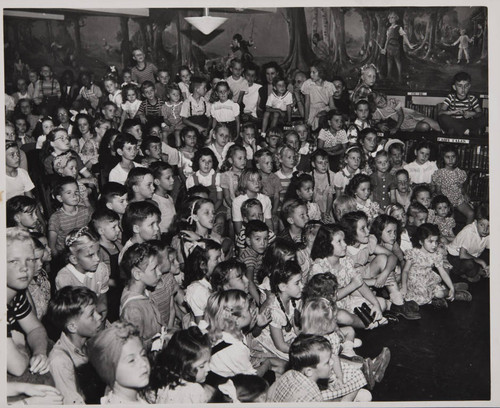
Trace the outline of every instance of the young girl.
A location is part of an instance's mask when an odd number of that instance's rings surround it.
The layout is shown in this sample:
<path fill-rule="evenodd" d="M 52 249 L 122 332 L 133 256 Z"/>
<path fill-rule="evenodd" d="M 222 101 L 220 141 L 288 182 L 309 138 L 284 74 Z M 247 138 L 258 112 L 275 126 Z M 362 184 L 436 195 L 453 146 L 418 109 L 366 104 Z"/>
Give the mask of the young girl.
<path fill-rule="evenodd" d="M 328 73 L 324 63 L 319 61 L 310 67 L 310 79 L 307 80 L 302 84 L 301 91 L 305 96 L 305 113 L 304 118 L 311 127 L 312 131 L 318 130 L 320 119 L 327 111 L 334 109 L 334 103 L 333 96 L 335 89 L 334 85 L 324 79 Z"/>
<path fill-rule="evenodd" d="M 132 78 L 132 73 L 130 69 L 124 69 L 122 73 L 122 79 L 123 81 L 121 85 L 122 90 L 128 85 L 132 85 L 136 87 L 140 86 L 139 85 L 138 83 L 133 81 Z"/>
<path fill-rule="evenodd" d="M 412 238 L 413 248 L 405 253 L 406 263 L 402 273 L 402 287 L 401 291 L 407 300 L 413 300 L 420 305 L 435 303 L 439 307 L 447 307 L 445 298 L 451 301 L 456 300 L 469 301 L 473 298 L 469 292 L 461 290 L 456 290 L 448 274 L 444 268 L 441 254 L 437 253 L 439 237 L 439 230 L 437 225 L 425 223 L 418 227 Z M 433 267 L 438 270 L 439 275 L 432 270 Z M 434 302 L 434 299 L 441 299 Z"/>
<path fill-rule="evenodd" d="M 337 307 L 324 298 L 310 299 L 305 305 L 301 313 L 302 333 L 321 335 L 328 339 L 332 348 L 330 363 L 333 368 L 329 381 L 327 390 L 322 391 L 322 395 L 324 400 L 340 399 L 342 401 L 354 401 L 360 389 L 368 384 L 361 370 L 341 361 L 339 357 L 341 343 L 342 339 L 338 333 L 339 329 L 336 321 Z M 365 390 L 367 395 L 364 400 L 371 401 L 371 396 L 370 392 Z M 380 373 L 375 373 L 380 380 Z"/>
<path fill-rule="evenodd" d="M 367 101 L 369 94 L 373 93 L 372 92 L 372 88 L 376 82 L 378 70 L 374 64 L 365 64 L 361 69 L 360 74 L 360 78 L 357 85 L 354 90 L 351 96 L 351 100 L 354 104 L 363 99 Z"/>
<path fill-rule="evenodd" d="M 161 114 L 167 127 L 169 135 L 173 133 L 175 138 L 175 147 L 181 147 L 181 140 L 180 133 L 183 127 L 184 127 L 180 113 L 183 103 L 181 96 L 181 91 L 178 86 L 170 85 L 167 88 L 167 99 L 161 110 Z M 166 139 L 164 142 L 167 143 Z"/>
<path fill-rule="evenodd" d="M 180 161 L 179 166 L 182 170 L 181 174 L 186 180 L 193 172 L 192 168 L 193 162 L 192 162 L 200 140 L 200 136 L 196 128 L 187 126 L 180 131 L 180 137 L 183 145 L 179 148 L 180 156 Z"/>
<path fill-rule="evenodd" d="M 202 333 L 198 327 L 194 326 L 184 330 L 180 330 L 174 333 L 167 345 L 157 356 L 152 369 L 150 387 L 152 391 L 148 396 L 148 402 L 158 404 L 206 403 L 211 395 L 209 389 L 203 386 L 208 372 L 211 353 L 210 341 L 208 335 Z"/>
<path fill-rule="evenodd" d="M 84 107 L 90 110 L 96 110 L 98 106 L 100 98 L 102 97 L 102 92 L 99 86 L 95 85 L 92 81 L 91 74 L 88 72 L 81 72 L 79 76 L 79 82 L 81 86 L 77 100 L 82 100 L 84 103 Z"/>
<path fill-rule="evenodd" d="M 212 104 L 210 113 L 213 119 L 212 128 L 214 128 L 218 123 L 223 122 L 227 124 L 230 130 L 231 136 L 231 140 L 235 139 L 239 133 L 240 125 L 240 121 L 239 117 L 240 111 L 240 106 L 231 99 L 231 92 L 228 83 L 224 81 L 221 81 L 217 83 L 215 90 L 217 97 L 217 102 Z"/>
<path fill-rule="evenodd" d="M 35 249 L 34 253 L 35 255 L 35 262 L 33 278 L 29 284 L 28 289 L 34 304 L 35 311 L 38 319 L 41 321 L 42 317 L 46 314 L 51 296 L 51 286 L 47 272 L 43 269 L 44 258 L 47 252 L 44 244 L 39 239 L 32 237 Z"/>
<path fill-rule="evenodd" d="M 318 231 L 321 225 L 323 225 L 321 221 L 310 220 L 306 224 L 302 232 L 302 242 L 297 251 L 296 255 L 297 261 L 301 267 L 302 273 L 302 283 L 305 285 L 309 279 L 309 272 L 311 268 L 313 261 L 311 257 L 311 253 L 314 242 Z"/>
<path fill-rule="evenodd" d="M 361 146 L 362 150 L 362 154 L 365 164 L 365 165 L 361 170 L 364 174 L 371 175 L 373 171 L 371 167 L 374 157 L 377 151 L 382 149 L 382 146 L 379 144 L 377 132 L 374 128 L 366 128 L 359 132 L 358 141 Z"/>
<path fill-rule="evenodd" d="M 311 267 L 309 274 L 309 279 L 315 275 L 330 272 L 336 277 L 338 284 L 338 291 L 336 297 L 336 303 L 337 307 L 353 314 L 355 308 L 361 306 L 363 302 L 367 301 L 371 305 L 371 309 L 375 314 L 375 320 L 369 328 L 373 328 L 387 323 L 387 320 L 382 316 L 382 312 L 386 309 L 386 303 L 384 299 L 380 299 L 375 296 L 363 280 L 362 275 L 356 271 L 353 260 L 347 256 L 347 246 L 345 240 L 345 235 L 341 227 L 337 224 L 322 226 L 319 229 L 312 247 L 311 257 L 314 263 Z M 352 315 L 351 319 L 356 322 L 356 317 Z"/>
<path fill-rule="evenodd" d="M 139 98 L 139 92 L 136 86 L 131 84 L 127 84 L 122 91 L 122 95 L 125 96 L 125 102 L 121 106 L 122 111 L 120 125 L 119 129 L 121 129 L 126 119 L 134 119 L 136 116 L 138 111 L 141 104 L 141 100 Z"/>
<path fill-rule="evenodd" d="M 343 215 L 357 210 L 357 204 L 355 198 L 352 197 L 345 194 L 339 194 L 335 199 L 333 203 L 333 207 L 332 209 L 335 221 L 339 222 Z"/>
<path fill-rule="evenodd" d="M 234 144 L 230 147 L 227 152 L 226 158 L 221 167 L 221 186 L 223 190 L 224 204 L 228 209 L 232 209 L 232 203 L 237 193 L 239 179 L 243 171 L 246 167 L 246 151 L 242 146 Z"/>
<path fill-rule="evenodd" d="M 373 114 L 372 119 L 375 124 L 379 124 L 379 129 L 385 132 L 388 131 L 392 136 L 400 130 L 408 132 L 427 132 L 433 130 L 438 132 L 441 130 L 438 122 L 412 109 L 404 107 L 401 102 L 393 99 L 388 100 L 387 96 L 384 93 L 373 91 L 369 96 L 369 100 Z M 388 127 L 387 121 L 394 125 Z"/>
<path fill-rule="evenodd" d="M 300 146 L 298 150 L 298 154 L 306 156 L 312 154 L 316 150 L 315 147 L 314 138 L 311 137 L 310 126 L 303 122 L 299 122 L 294 124 L 294 129 L 297 133 L 299 137 Z"/>
<path fill-rule="evenodd" d="M 65 247 L 64 243 L 67 236 L 72 230 L 81 228 L 87 225 L 90 220 L 91 213 L 87 207 L 79 205 L 80 199 L 79 188 L 76 181 L 73 177 L 63 177 L 55 186 L 52 192 L 53 197 L 62 205 L 51 215 L 49 220 L 48 233 L 49 245 L 53 254 L 56 255 L 62 252 Z"/>
<path fill-rule="evenodd" d="M 413 189 L 411 199 L 410 198 L 411 203 L 417 202 L 422 205 L 428 210 L 430 209 L 431 205 L 431 198 L 432 194 L 429 186 L 423 184 L 417 186 Z M 430 218 L 434 219 L 434 213 L 431 209 L 429 216 Z"/>
<path fill-rule="evenodd" d="M 376 216 L 382 213 L 382 211 L 378 203 L 373 201 L 370 199 L 371 189 L 371 184 L 370 177 L 364 174 L 356 174 L 351 180 L 345 189 L 346 194 L 356 199 L 357 209 L 363 211 L 368 218 L 368 224 L 370 225 Z"/>
<path fill-rule="evenodd" d="M 221 245 L 211 239 L 201 240 L 201 246 L 196 246 L 187 258 L 185 262 L 183 287 L 186 291 L 185 299 L 190 308 L 196 323 L 200 322 L 204 314 L 208 299 L 212 292 L 212 288 L 209 282 L 209 278 L 215 267 L 222 259 Z"/>
<path fill-rule="evenodd" d="M 341 170 L 335 174 L 334 179 L 335 191 L 337 195 L 344 193 L 345 188 L 353 177 L 355 175 L 361 173 L 360 168 L 364 166 L 362 152 L 358 146 L 352 146 L 345 150 L 344 156 L 343 163 L 341 163 Z"/>
<path fill-rule="evenodd" d="M 339 111 L 332 110 L 324 117 L 328 120 L 329 128 L 320 130 L 318 137 L 318 148 L 325 150 L 330 157 L 330 163 L 332 168 L 334 168 L 333 164 L 336 160 L 332 156 L 337 156 L 342 155 L 346 148 L 348 143 L 346 131 L 343 128 L 344 123 L 342 115 Z"/>
<path fill-rule="evenodd" d="M 379 150 L 374 157 L 374 165 L 373 172 L 370 177 L 370 181 L 373 201 L 379 204 L 380 208 L 383 210 L 391 203 L 396 201 L 396 178 L 389 172 L 390 164 L 389 166 L 388 153 L 384 150 Z"/>
<path fill-rule="evenodd" d="M 183 98 L 183 100 L 187 100 L 188 99 L 190 94 L 189 89 L 190 84 L 191 80 L 191 74 L 190 68 L 184 65 L 179 67 L 177 75 L 177 82 Z"/>
<path fill-rule="evenodd" d="M 222 379 L 239 374 L 256 374 L 256 370 L 252 365 L 250 359 L 250 350 L 246 344 L 244 333 L 252 329 L 256 322 L 256 309 L 252 308 L 249 295 L 242 291 L 233 289 L 213 294 L 208 300 L 205 316 L 205 320 L 208 324 L 208 332 L 212 345 L 212 355 L 210 359 L 210 373 L 207 382 L 212 385 L 220 384 Z"/>
<path fill-rule="evenodd" d="M 151 300 L 149 292 L 146 288 L 155 288 L 160 281 L 162 274 L 159 268 L 159 262 L 158 251 L 151 245 L 147 242 L 138 244 L 134 244 L 127 249 L 120 264 L 122 270 L 129 281 L 123 290 L 120 303 L 120 316 L 121 320 L 132 324 L 137 327 L 139 336 L 148 346 L 152 344 L 153 338 L 162 331 L 162 328 L 165 324 L 157 307 Z"/>
<path fill-rule="evenodd" d="M 311 155 L 311 164 L 312 170 L 311 174 L 314 182 L 314 201 L 318 203 L 321 213 L 324 214 L 323 218 L 326 223 L 332 220 L 331 210 L 334 196 L 335 194 L 334 182 L 335 174 L 330 169 L 328 155 L 323 149 L 318 149 Z"/>
<path fill-rule="evenodd" d="M 285 145 L 280 148 L 278 153 L 280 166 L 279 170 L 275 172 L 280 180 L 281 187 L 280 196 L 280 201 L 283 205 L 284 198 L 287 190 L 290 184 L 293 173 L 297 170 L 295 166 L 296 166 L 297 162 L 297 155 L 294 149 L 286 145 Z"/>
<path fill-rule="evenodd" d="M 432 183 L 435 187 L 436 193 L 445 195 L 449 200 L 453 207 L 457 208 L 457 210 L 465 216 L 468 224 L 472 222 L 474 218 L 474 213 L 469 203 L 469 199 L 464 193 L 464 185 L 467 179 L 467 173 L 457 167 L 457 148 L 451 145 L 446 145 L 441 151 L 444 167 L 437 170 L 431 176 Z"/>
<path fill-rule="evenodd" d="M 112 404 L 145 404 L 146 402 L 141 395 L 141 390 L 149 384 L 150 364 L 137 329 L 131 324 L 118 321 L 99 333 L 87 342 L 89 359 L 101 378 L 107 385 L 110 390 L 108 394 L 101 398 L 101 404 L 105 405 Z"/>
<path fill-rule="evenodd" d="M 426 183 L 426 184 L 430 184 L 432 180 L 432 176 L 438 169 L 435 161 L 429 161 L 432 146 L 428 141 L 422 140 L 416 144 L 414 151 L 415 155 L 415 160 L 403 167 L 408 171 L 410 178 L 411 185 Z"/>
<path fill-rule="evenodd" d="M 78 132 L 74 132 L 79 136 L 79 148 L 77 151 L 82 159 L 85 165 L 90 168 L 90 167 L 98 162 L 98 151 L 100 140 L 98 142 L 92 132 L 92 126 L 91 119 L 88 115 L 84 114 L 78 114 L 75 120 Z M 98 124 L 101 125 L 102 121 Z"/>
<path fill-rule="evenodd" d="M 118 85 L 116 75 L 112 73 L 106 76 L 103 81 L 105 89 L 107 93 L 107 98 L 117 106 L 118 110 L 117 115 L 120 116 L 121 114 L 120 110 L 123 103 L 123 98 L 122 91 Z"/>
<path fill-rule="evenodd" d="M 17 195 L 24 195 L 32 197 L 33 195 L 32 191 L 35 187 L 27 171 L 20 167 L 21 159 L 21 152 L 16 141 L 7 141 L 5 145 L 6 184 L 6 198 L 7 200 Z"/>
<path fill-rule="evenodd" d="M 236 260 L 236 257 L 222 262 L 217 265 L 210 277 L 210 282 L 214 292 L 218 292 L 226 290 L 235 289 L 248 293 L 249 280 L 245 274 L 246 269 L 244 264 Z"/>
<path fill-rule="evenodd" d="M 295 172 L 292 177 L 291 182 L 284 197 L 284 201 L 291 199 L 299 199 L 307 203 L 307 212 L 310 220 L 320 220 L 327 214 L 322 214 L 319 206 L 317 202 L 313 201 L 314 187 L 314 180 L 312 176 L 308 174 Z M 329 214 L 330 218 L 331 214 Z"/>
<path fill-rule="evenodd" d="M 446 196 L 442 195 L 438 195 L 433 198 L 431 207 L 434 211 L 434 217 L 432 222 L 438 226 L 440 232 L 441 242 L 446 245 L 452 242 L 455 237 L 453 230 L 455 228 L 456 224 L 455 220 L 452 215 L 452 206 L 449 200 Z"/>
<path fill-rule="evenodd" d="M 227 155 L 228 150 L 234 143 L 230 141 L 230 131 L 228 126 L 224 123 L 218 123 L 213 130 L 212 135 L 213 142 L 208 146 L 214 153 L 216 158 L 219 165 L 222 165 Z M 213 167 L 217 170 L 219 168 Z"/>
<path fill-rule="evenodd" d="M 192 166 L 194 173 L 189 176 L 186 181 L 186 188 L 189 189 L 194 186 L 200 184 L 208 188 L 210 192 L 209 197 L 215 204 L 215 211 L 217 211 L 222 204 L 223 196 L 222 189 L 220 186 L 220 174 L 215 172 L 218 166 L 218 162 L 212 150 L 207 147 L 205 147 L 196 151 L 193 160 L 193 166 Z"/>
<path fill-rule="evenodd" d="M 52 117 L 47 116 L 40 118 L 34 129 L 32 134 L 36 141 L 36 149 L 41 149 L 46 139 L 48 134 L 54 129 L 54 122 Z"/>
<path fill-rule="evenodd" d="M 405 252 L 413 247 L 411 242 L 410 237 L 406 228 L 407 218 L 406 210 L 401 204 L 397 203 L 393 203 L 386 207 L 386 214 L 396 219 L 399 223 L 400 236 L 400 240 L 399 244 L 401 251 Z"/>

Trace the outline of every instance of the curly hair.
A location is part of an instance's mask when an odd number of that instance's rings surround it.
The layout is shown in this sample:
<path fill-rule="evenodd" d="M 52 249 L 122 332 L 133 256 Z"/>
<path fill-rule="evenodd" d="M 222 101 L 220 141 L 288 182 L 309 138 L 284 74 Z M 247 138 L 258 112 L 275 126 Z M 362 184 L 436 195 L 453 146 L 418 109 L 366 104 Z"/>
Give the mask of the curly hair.
<path fill-rule="evenodd" d="M 332 242 L 334 235 L 340 232 L 344 232 L 343 228 L 337 224 L 328 224 L 320 227 L 316 236 L 311 252 L 311 259 L 321 259 L 326 258 L 333 255 L 334 249 Z"/>
<path fill-rule="evenodd" d="M 385 214 L 381 214 L 375 218 L 371 226 L 370 233 L 376 237 L 379 244 L 382 244 L 382 235 L 384 230 L 388 225 L 392 224 L 396 225 L 396 238 L 399 243 L 401 232 L 401 227 L 399 221 L 393 217 Z"/>
<path fill-rule="evenodd" d="M 370 178 L 367 174 L 358 173 L 357 175 L 356 173 L 345 188 L 345 193 L 351 197 L 355 197 L 355 195 L 356 191 L 361 184 L 367 182 L 371 184 Z"/>

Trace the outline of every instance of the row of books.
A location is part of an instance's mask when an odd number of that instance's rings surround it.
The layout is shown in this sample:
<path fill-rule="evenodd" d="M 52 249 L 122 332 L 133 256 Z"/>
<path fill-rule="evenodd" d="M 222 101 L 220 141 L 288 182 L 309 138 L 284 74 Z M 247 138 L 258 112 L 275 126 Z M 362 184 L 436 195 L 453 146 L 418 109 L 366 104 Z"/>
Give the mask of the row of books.
<path fill-rule="evenodd" d="M 489 172 L 489 147 L 485 145 L 457 145 L 458 155 L 458 167 L 465 170 L 469 170 L 474 169 Z"/>
<path fill-rule="evenodd" d="M 485 173 L 481 173 L 471 173 L 466 183 L 465 189 L 470 198 L 473 202 L 487 201 L 489 198 L 489 175 Z"/>
<path fill-rule="evenodd" d="M 406 107 L 414 110 L 421 113 L 426 116 L 433 119 L 437 120 L 437 106 L 429 105 L 423 105 L 410 103 L 412 102 L 407 100 Z"/>

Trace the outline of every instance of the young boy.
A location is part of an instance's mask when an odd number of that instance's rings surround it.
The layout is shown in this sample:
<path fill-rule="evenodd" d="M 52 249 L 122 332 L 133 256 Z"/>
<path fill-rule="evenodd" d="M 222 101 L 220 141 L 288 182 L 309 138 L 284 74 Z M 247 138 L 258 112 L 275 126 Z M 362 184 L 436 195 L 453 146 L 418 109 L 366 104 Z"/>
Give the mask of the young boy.
<path fill-rule="evenodd" d="M 407 215 L 407 228 L 408 234 L 411 238 L 418 227 L 427 221 L 428 213 L 428 209 L 424 206 L 418 202 L 414 202 L 408 206 Z"/>
<path fill-rule="evenodd" d="M 141 86 L 141 91 L 145 99 L 142 101 L 137 113 L 143 125 L 147 122 L 152 123 L 161 123 L 162 121 L 161 109 L 164 104 L 164 101 L 158 98 L 155 91 L 155 87 L 154 82 L 148 81 L 144 81 Z"/>
<path fill-rule="evenodd" d="M 251 168 L 254 155 L 257 149 L 256 142 L 256 129 L 255 125 L 251 122 L 247 122 L 242 124 L 239 137 L 233 142 L 240 145 L 244 147 L 246 151 L 247 164 L 247 168 Z"/>
<path fill-rule="evenodd" d="M 268 246 L 269 238 L 269 228 L 265 223 L 259 220 L 253 220 L 246 223 L 245 234 L 245 239 L 246 247 L 240 251 L 238 259 L 241 262 L 246 265 L 246 273 L 249 283 L 249 292 L 255 299 L 259 300 L 260 298 L 256 285 L 258 285 L 257 278 L 257 273 L 261 267 L 265 252 Z"/>
<path fill-rule="evenodd" d="M 448 259 L 453 267 L 452 271 L 457 275 L 467 279 L 470 282 L 476 282 L 480 280 L 481 276 L 489 277 L 489 211 L 488 204 L 481 204 L 476 210 L 475 217 L 475 221 L 463 228 L 457 235 L 451 244 L 448 245 Z"/>
<path fill-rule="evenodd" d="M 159 69 L 156 76 L 157 81 L 155 85 L 155 91 L 158 98 L 162 100 L 166 100 L 167 96 L 167 87 L 170 80 L 170 76 L 169 72 L 165 69 Z"/>
<path fill-rule="evenodd" d="M 438 122 L 442 129 L 448 134 L 460 137 L 477 136 L 481 135 L 483 130 L 487 123 L 478 100 L 475 96 L 469 94 L 471 86 L 471 76 L 465 72 L 459 72 L 454 76 L 452 88 L 455 92 L 448 95 L 440 106 L 438 113 Z"/>
<path fill-rule="evenodd" d="M 150 240 L 159 238 L 159 224 L 161 217 L 161 213 L 157 206 L 147 201 L 143 201 L 139 202 L 135 202 L 128 205 L 122 220 L 123 233 L 125 237 L 130 237 L 125 244 L 120 252 L 117 262 L 121 263 L 122 258 L 127 249 L 135 243 L 142 243 Z"/>
<path fill-rule="evenodd" d="M 291 199 L 284 203 L 281 213 L 282 221 L 286 228 L 277 236 L 293 243 L 302 243 L 302 232 L 305 225 L 309 220 L 307 212 L 307 204 L 301 200 Z"/>
<path fill-rule="evenodd" d="M 246 246 L 246 226 L 250 221 L 254 220 L 258 220 L 264 222 L 264 214 L 262 204 L 257 198 L 249 198 L 242 203 L 241 208 L 241 214 L 243 221 L 240 232 L 237 235 L 235 241 L 237 250 L 243 250 Z M 274 232 L 268 226 L 269 234 L 268 241 L 270 245 L 275 240 L 276 236 Z"/>
<path fill-rule="evenodd" d="M 246 80 L 248 84 L 248 88 L 245 92 L 243 98 L 243 103 L 244 107 L 243 114 L 244 116 L 243 121 L 252 121 L 252 122 L 257 120 L 257 105 L 259 96 L 258 91 L 263 86 L 254 82 L 257 78 L 257 67 L 252 63 L 246 67 L 244 74 Z"/>
<path fill-rule="evenodd" d="M 20 165 L 20 151 L 17 142 L 13 141 L 7 141 L 5 149 L 6 179 L 6 199 L 19 195 L 25 195 L 31 197 L 33 197 L 32 191 L 35 187 L 27 171 L 19 167 Z"/>
<path fill-rule="evenodd" d="M 280 193 L 280 202 L 282 202 L 292 178 L 293 173 L 298 170 L 296 169 L 297 159 L 297 154 L 295 150 L 289 146 L 285 145 L 280 148 L 278 154 L 280 162 L 280 169 L 274 174 L 279 178 L 281 186 Z"/>
<path fill-rule="evenodd" d="M 139 145 L 142 141 L 142 135 L 143 133 L 140 121 L 139 119 L 126 119 L 123 124 L 122 129 L 122 133 L 127 133 L 133 136 L 134 136 L 138 143 Z"/>
<path fill-rule="evenodd" d="M 274 402 L 322 402 L 323 400 L 317 381 L 321 379 L 329 379 L 331 371 L 329 362 L 331 355 L 331 346 L 329 341 L 325 337 L 316 335 L 306 334 L 299 334 L 290 346 L 289 357 L 289 370 L 280 377 L 271 387 L 268 392 L 267 401 Z"/>
<path fill-rule="evenodd" d="M 102 187 L 101 191 L 101 195 L 97 208 L 105 207 L 117 213 L 121 219 L 123 215 L 128 204 L 127 193 L 126 187 L 122 184 L 114 182 L 109 182 Z"/>
<path fill-rule="evenodd" d="M 154 183 L 153 174 L 151 170 L 147 168 L 133 168 L 129 173 L 126 180 L 125 185 L 128 191 L 128 197 L 129 203 L 143 201 L 151 201 L 155 190 Z"/>
<path fill-rule="evenodd" d="M 141 148 L 144 154 L 144 158 L 142 160 L 141 164 L 142 164 L 148 167 L 154 162 L 162 160 L 162 143 L 160 138 L 156 136 L 147 136 L 141 144 Z"/>
<path fill-rule="evenodd" d="M 348 127 L 347 132 L 347 137 L 349 145 L 353 145 L 357 144 L 358 139 L 358 135 L 361 130 L 371 127 L 371 122 L 369 118 L 370 113 L 369 104 L 367 100 L 363 99 L 356 102 L 354 110 L 356 118 L 353 123 L 353 124 Z"/>
<path fill-rule="evenodd" d="M 110 124 L 113 129 L 117 129 L 119 125 L 120 119 L 120 114 L 119 110 L 117 106 L 114 102 L 110 101 L 107 101 L 102 104 L 101 109 L 102 117 L 105 121 L 109 121 Z"/>
<path fill-rule="evenodd" d="M 29 231 L 35 228 L 37 224 L 37 220 L 36 211 L 37 203 L 35 199 L 22 195 L 13 197 L 8 200 L 6 205 L 7 219 L 7 227 L 18 227 L 24 230 Z"/>
<path fill-rule="evenodd" d="M 150 81 L 154 84 L 155 80 L 155 76 L 158 71 L 157 67 L 152 63 L 146 62 L 144 53 L 142 49 L 137 48 L 132 51 L 132 56 L 136 64 L 131 70 L 131 81 L 141 85 L 146 81 Z"/>
<path fill-rule="evenodd" d="M 278 216 L 277 216 L 280 203 L 280 199 L 281 183 L 279 178 L 273 171 L 273 154 L 267 149 L 261 149 L 256 152 L 254 156 L 254 160 L 256 167 L 261 175 L 262 179 L 262 193 L 266 195 L 271 199 L 272 207 L 273 230 L 277 230 L 278 220 Z"/>
<path fill-rule="evenodd" d="M 249 85 L 246 79 L 242 77 L 243 67 L 242 62 L 239 58 L 234 58 L 230 64 L 230 70 L 232 75 L 226 78 L 226 83 L 227 82 L 233 95 L 233 102 L 234 102 L 241 106 L 245 93 L 249 90 Z"/>
<path fill-rule="evenodd" d="M 293 94 L 287 90 L 287 85 L 286 80 L 278 76 L 275 76 L 272 81 L 273 91 L 268 97 L 266 104 L 266 110 L 263 117 L 262 128 L 262 133 L 265 135 L 269 121 L 271 121 L 270 127 L 274 127 L 277 126 L 280 119 L 286 119 L 286 123 L 291 123 L 293 103 Z"/>
<path fill-rule="evenodd" d="M 49 312 L 53 323 L 62 330 L 61 336 L 52 349 L 49 355 L 50 372 L 56 387 L 62 394 L 64 404 L 76 404 L 97 403 L 97 401 L 92 402 L 86 399 L 80 385 L 88 385 L 95 378 L 79 378 L 78 373 L 83 373 L 82 367 L 88 365 L 88 359 L 85 347 L 87 340 L 97 334 L 102 325 L 102 318 L 96 309 L 97 298 L 95 293 L 86 287 L 81 286 L 77 287 L 67 286 L 58 291 L 51 300 L 49 307 Z"/>
<path fill-rule="evenodd" d="M 121 161 L 110 171 L 109 178 L 109 182 L 116 182 L 121 184 L 125 184 L 129 171 L 136 167 L 144 167 L 143 165 L 133 162 L 138 153 L 138 142 L 135 137 L 128 133 L 124 133 L 117 136 L 113 144 L 114 149 L 121 158 Z"/>
<path fill-rule="evenodd" d="M 167 233 L 169 230 L 176 214 L 175 204 L 170 194 L 173 191 L 175 182 L 173 168 L 168 164 L 164 162 L 156 162 L 151 167 L 153 174 L 155 188 L 155 192 L 152 197 L 153 201 L 157 203 L 161 213 L 161 221 L 159 225 L 160 231 L 162 233 Z"/>
<path fill-rule="evenodd" d="M 202 134 L 206 134 L 208 129 L 211 127 L 210 118 L 210 104 L 205 97 L 207 89 L 206 88 L 207 83 L 205 79 L 200 77 L 192 77 L 191 79 L 190 88 L 191 94 L 188 99 L 184 101 L 181 110 L 180 115 L 182 118 L 182 122 L 187 126 L 193 126 Z"/>

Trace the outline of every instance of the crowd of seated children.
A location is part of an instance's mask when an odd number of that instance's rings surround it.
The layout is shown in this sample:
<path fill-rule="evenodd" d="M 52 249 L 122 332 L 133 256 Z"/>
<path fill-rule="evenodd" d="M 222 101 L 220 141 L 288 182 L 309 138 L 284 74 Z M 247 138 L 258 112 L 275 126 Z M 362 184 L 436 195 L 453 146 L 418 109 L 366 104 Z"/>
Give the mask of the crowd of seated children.
<path fill-rule="evenodd" d="M 260 66 L 233 58 L 226 72 L 205 76 L 182 65 L 175 77 L 164 67 L 156 67 L 141 48 L 132 52 L 135 65 L 119 74 L 114 66 L 101 81 L 89 72 L 74 73 L 66 70 L 59 82 L 55 74 L 64 68 L 44 65 L 24 78 L 16 78 L 15 107 L 6 124 L 7 274 L 7 363 L 9 395 L 29 403 L 126 403 L 371 401 L 370 389 L 382 380 L 391 356 L 386 347 L 376 359 L 363 358 L 353 351 L 360 343 L 355 333 L 404 320 L 421 319 L 420 306 L 447 307 L 451 301 L 473 301 L 468 286 L 489 275 L 489 214 L 487 202 L 474 206 L 464 190 L 468 171 L 457 167 L 458 153 L 452 144 L 438 151 L 436 145 L 416 137 L 409 153 L 397 132 L 445 131 L 457 138 L 483 133 L 486 122 L 476 97 L 470 95 L 471 77 L 463 71 L 454 76 L 451 94 L 443 101 L 438 122 L 394 103 L 376 89 L 377 69 L 374 65 L 363 66 L 357 88 L 348 90 L 343 77 L 330 78 L 323 62 L 313 62 L 308 73 L 293 70 L 287 77 L 275 62 L 262 66 L 263 82 L 258 84 Z"/>

